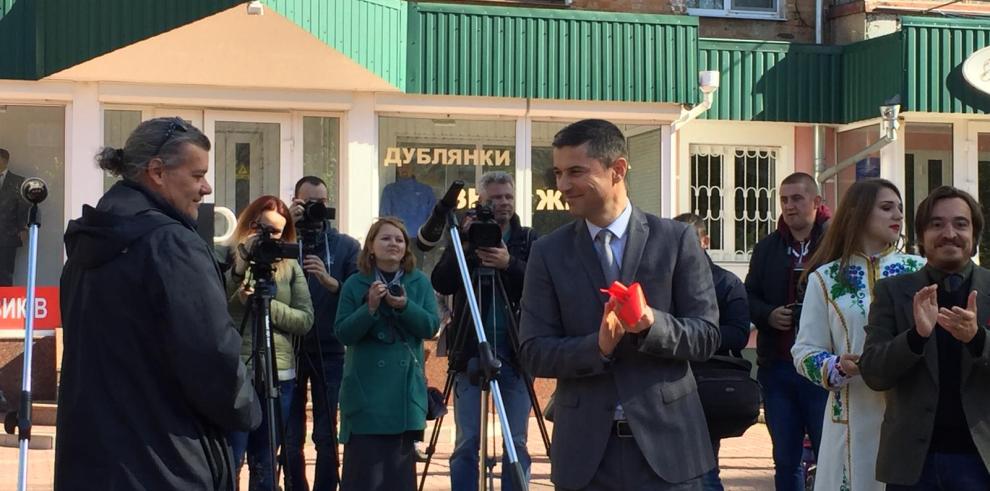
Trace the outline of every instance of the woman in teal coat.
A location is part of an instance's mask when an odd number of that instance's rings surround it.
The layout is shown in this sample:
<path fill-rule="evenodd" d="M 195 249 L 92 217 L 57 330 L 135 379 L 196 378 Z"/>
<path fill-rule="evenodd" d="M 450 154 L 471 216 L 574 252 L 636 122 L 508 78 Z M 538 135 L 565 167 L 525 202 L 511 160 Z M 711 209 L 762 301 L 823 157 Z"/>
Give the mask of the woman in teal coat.
<path fill-rule="evenodd" d="M 429 279 L 416 269 L 408 235 L 400 219 L 385 216 L 372 225 L 358 260 L 359 273 L 350 277 L 345 283 L 341 292 L 335 328 L 337 338 L 347 347 L 340 396 L 340 441 L 345 443 L 341 491 L 399 491 L 415 489 L 416 462 L 414 442 L 425 427 L 427 407 L 427 392 L 423 366 L 423 340 L 434 336 L 438 328 L 437 304 Z"/>

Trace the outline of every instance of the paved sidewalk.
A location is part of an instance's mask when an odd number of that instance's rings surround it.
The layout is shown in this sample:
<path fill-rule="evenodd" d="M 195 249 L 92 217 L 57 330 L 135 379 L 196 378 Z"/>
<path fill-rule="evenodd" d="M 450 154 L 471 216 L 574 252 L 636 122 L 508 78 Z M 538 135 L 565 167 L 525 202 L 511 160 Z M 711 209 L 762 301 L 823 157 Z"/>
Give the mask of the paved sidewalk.
<path fill-rule="evenodd" d="M 758 424 L 753 427 L 742 437 L 723 441 L 720 457 L 723 481 L 727 490 L 749 491 L 773 489 L 772 478 L 773 471 L 769 436 L 764 425 Z M 453 447 L 453 423 L 449 418 L 444 424 L 425 489 L 433 491 L 449 490 L 449 468 L 447 460 Z M 553 490 L 549 477 L 550 467 L 535 422 L 531 420 L 528 446 L 533 457 L 532 477 L 530 489 L 537 491 Z M 52 485 L 54 450 L 32 450 L 29 454 L 29 490 L 50 490 Z M 15 490 L 18 468 L 18 448 L 0 447 L 0 491 Z M 315 450 L 311 443 L 306 446 L 307 472 L 311 483 L 315 462 Z M 242 489 L 247 489 L 247 471 L 241 475 Z M 428 439 L 432 428 L 428 428 L 426 434 Z"/>

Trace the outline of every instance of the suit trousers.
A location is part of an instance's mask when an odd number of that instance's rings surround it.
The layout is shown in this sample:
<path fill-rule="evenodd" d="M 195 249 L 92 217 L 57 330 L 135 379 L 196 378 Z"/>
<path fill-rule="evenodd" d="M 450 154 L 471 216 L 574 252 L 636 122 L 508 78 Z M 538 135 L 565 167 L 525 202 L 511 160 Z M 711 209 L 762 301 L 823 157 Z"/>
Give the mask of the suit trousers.
<path fill-rule="evenodd" d="M 682 483 L 669 483 L 656 474 L 643 455 L 634 438 L 626 437 L 619 437 L 613 429 L 608 442 L 603 459 L 589 485 L 579 489 L 583 491 L 702 491 L 702 475 Z M 556 491 L 578 491 L 555 486 Z"/>

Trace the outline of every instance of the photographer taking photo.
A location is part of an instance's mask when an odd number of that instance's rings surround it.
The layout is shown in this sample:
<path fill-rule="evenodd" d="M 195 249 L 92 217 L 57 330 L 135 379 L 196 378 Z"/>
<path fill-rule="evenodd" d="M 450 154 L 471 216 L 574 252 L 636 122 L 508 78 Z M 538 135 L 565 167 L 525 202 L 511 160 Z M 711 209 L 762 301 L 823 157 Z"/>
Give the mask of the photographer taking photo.
<path fill-rule="evenodd" d="M 530 460 L 526 445 L 529 414 L 532 403 L 526 384 L 526 374 L 520 369 L 509 330 L 511 325 L 506 312 L 517 320 L 526 264 L 532 243 L 537 237 L 536 231 L 520 225 L 519 217 L 515 213 L 515 192 L 513 177 L 505 172 L 496 171 L 483 174 L 478 182 L 479 206 L 464 216 L 461 226 L 467 262 L 472 272 L 480 267 L 494 269 L 504 287 L 510 305 L 505 305 L 502 295 L 493 288 L 486 288 L 478 300 L 487 338 L 503 365 L 497 377 L 518 457 L 528 480 Z M 467 370 L 468 360 L 478 357 L 477 338 L 465 307 L 466 298 L 453 248 L 448 248 L 431 274 L 434 290 L 445 295 L 454 295 L 454 316 L 446 335 L 451 367 L 456 371 L 454 393 L 456 436 L 455 449 L 449 459 L 452 491 L 477 490 L 480 430 L 480 387 L 471 383 Z M 472 243 L 470 228 L 487 214 L 501 230 L 501 242 L 495 247 L 480 247 Z M 502 490 L 513 490 L 507 457 L 503 454 Z M 468 329 L 465 333 L 455 332 L 458 328 Z"/>
<path fill-rule="evenodd" d="M 286 465 L 294 478 L 290 491 L 309 491 L 305 472 L 304 445 L 306 437 L 305 407 L 308 399 L 307 384 L 311 385 L 313 423 L 312 438 L 317 452 L 313 491 L 332 491 L 337 489 L 339 461 L 337 435 L 337 408 L 344 361 L 345 348 L 333 333 L 341 286 L 357 269 L 357 258 L 360 251 L 360 244 L 353 238 L 338 232 L 329 222 L 335 215 L 334 210 L 328 207 L 328 188 L 323 180 L 314 176 L 305 176 L 295 184 L 295 195 L 290 211 L 298 233 L 297 237 L 303 248 L 303 269 L 306 274 L 315 315 L 313 327 L 302 340 L 297 350 L 297 377 L 288 418 L 285 446 Z"/>
<path fill-rule="evenodd" d="M 262 196 L 251 203 L 241 214 L 230 242 L 229 256 L 231 266 L 227 283 L 228 307 L 231 315 L 242 329 L 243 342 L 241 352 L 242 359 L 248 362 L 253 352 L 253 331 L 250 319 L 250 297 L 254 292 L 255 278 L 249 261 L 256 250 L 261 228 L 270 233 L 270 240 L 292 242 L 296 239 L 295 228 L 291 221 L 288 207 L 275 196 Z M 305 335 L 312 328 L 314 316 L 309 290 L 303 270 L 295 259 L 281 259 L 274 262 L 272 278 L 276 286 L 275 294 L 271 301 L 270 319 L 275 351 L 272 355 L 277 373 L 279 396 L 277 409 L 281 415 L 273 420 L 284 427 L 288 416 L 296 375 L 293 337 Z M 233 432 L 229 437 L 238 471 L 247 452 L 251 489 L 273 489 L 273 478 L 267 415 L 259 427 L 250 432 Z M 285 434 L 284 428 L 277 428 L 277 439 Z M 256 387 L 260 397 L 264 398 L 264 388 Z M 292 474 L 291 469 L 288 474 L 292 480 L 299 474 Z M 248 363 L 257 366 L 256 359 Z M 259 344 L 269 340 L 258 340 Z M 264 404 L 263 413 L 268 411 Z"/>
<path fill-rule="evenodd" d="M 337 338 L 347 346 L 340 401 L 341 421 L 340 439 L 345 445 L 341 491 L 411 491 L 415 489 L 416 466 L 414 441 L 426 425 L 427 389 L 424 371 L 423 340 L 432 338 L 439 328 L 435 295 L 425 275 L 416 269 L 408 235 L 401 221 L 394 217 L 382 217 L 371 226 L 358 261 L 360 273 L 352 276 L 344 284 L 335 326 Z"/>

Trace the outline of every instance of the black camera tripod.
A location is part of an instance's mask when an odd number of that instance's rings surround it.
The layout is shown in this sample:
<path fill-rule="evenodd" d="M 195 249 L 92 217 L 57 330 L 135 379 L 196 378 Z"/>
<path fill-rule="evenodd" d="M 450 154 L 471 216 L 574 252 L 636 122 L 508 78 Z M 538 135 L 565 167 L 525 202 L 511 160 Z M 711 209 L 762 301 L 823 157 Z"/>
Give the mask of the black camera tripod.
<path fill-rule="evenodd" d="M 469 362 L 466 370 L 472 385 L 477 385 L 481 388 L 479 455 L 479 491 L 485 490 L 497 458 L 489 458 L 486 437 L 491 385 L 496 379 L 503 360 L 499 360 L 485 340 L 479 337 L 479 358 Z M 489 309 L 496 308 L 495 296 L 500 295 L 505 316 L 509 321 L 509 342 L 514 353 L 518 353 L 518 322 L 500 276 L 490 267 L 477 267 L 471 273 L 471 285 L 474 298 L 490 298 Z M 469 301 L 465 301 L 460 313 L 453 343 L 449 352 L 449 366 L 443 392 L 444 407 L 448 404 L 460 363 L 468 331 L 473 321 L 468 315 L 472 306 Z M 513 366 L 526 384 L 532 408 L 536 415 L 538 427 L 548 455 L 550 440 L 537 396 L 531 379 L 520 366 Z M 418 490 L 423 490 L 428 471 L 442 427 L 445 415 L 441 415 L 437 420 L 432 432 L 427 451 L 428 456 Z M 503 406 L 499 406 L 500 400 L 496 405 L 502 425 L 505 448 L 512 458 L 515 454 L 514 448 L 507 450 L 513 445 Z M 524 471 L 515 457 L 516 472 L 522 477 Z M 523 485 L 516 489 L 527 489 Z M 491 293 L 486 297 L 482 295 L 486 293 Z"/>
<path fill-rule="evenodd" d="M 253 360 L 253 378 L 255 390 L 265 398 L 264 405 L 272 467 L 272 475 L 273 491 L 277 491 L 280 466 L 278 456 L 279 436 L 285 434 L 284 417 L 281 413 L 281 406 L 278 402 L 280 396 L 278 384 L 278 373 L 277 362 L 274 357 L 275 347 L 270 317 L 271 311 L 271 302 L 276 292 L 276 286 L 273 279 L 274 266 L 269 257 L 258 257 L 256 244 L 255 250 L 248 254 L 241 253 L 247 256 L 246 261 L 251 259 L 250 270 L 254 282 L 253 291 L 248 300 L 250 307 L 249 314 L 252 319 L 252 353 L 249 361 Z M 260 244 L 270 241 L 270 232 L 262 226 Z M 291 487 L 292 477 L 288 465 L 285 469 L 287 487 Z M 248 317 L 246 315 L 240 329 L 242 333 Z"/>

